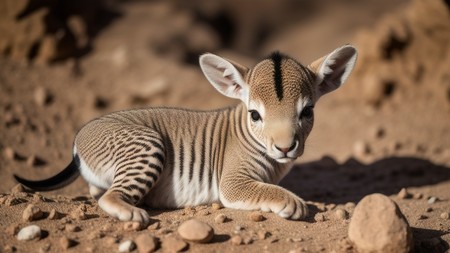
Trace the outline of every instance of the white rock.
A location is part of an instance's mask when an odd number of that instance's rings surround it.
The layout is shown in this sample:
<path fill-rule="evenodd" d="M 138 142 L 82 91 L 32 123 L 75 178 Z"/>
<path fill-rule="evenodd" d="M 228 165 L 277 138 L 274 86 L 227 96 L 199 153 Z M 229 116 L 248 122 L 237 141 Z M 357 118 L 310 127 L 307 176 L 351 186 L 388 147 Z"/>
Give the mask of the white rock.
<path fill-rule="evenodd" d="M 17 237 L 18 240 L 32 240 L 36 238 L 40 238 L 41 234 L 41 228 L 36 225 L 31 225 L 21 229 L 18 234 Z"/>
<path fill-rule="evenodd" d="M 119 245 L 119 252 L 129 252 L 133 251 L 136 247 L 135 243 L 134 242 L 130 240 L 127 240 L 123 242 Z"/>

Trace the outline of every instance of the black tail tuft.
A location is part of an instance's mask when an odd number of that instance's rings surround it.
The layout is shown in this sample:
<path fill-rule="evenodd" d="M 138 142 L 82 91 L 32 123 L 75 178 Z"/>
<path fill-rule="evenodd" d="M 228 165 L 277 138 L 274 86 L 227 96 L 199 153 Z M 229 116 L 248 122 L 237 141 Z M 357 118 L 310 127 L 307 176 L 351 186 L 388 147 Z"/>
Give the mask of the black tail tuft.
<path fill-rule="evenodd" d="M 62 171 L 56 175 L 47 179 L 42 180 L 38 181 L 31 181 L 20 177 L 14 174 L 13 175 L 17 182 L 30 189 L 38 191 L 50 191 L 54 190 L 59 189 L 73 182 L 79 175 L 79 159 L 76 154 L 73 159 L 69 165 Z"/>

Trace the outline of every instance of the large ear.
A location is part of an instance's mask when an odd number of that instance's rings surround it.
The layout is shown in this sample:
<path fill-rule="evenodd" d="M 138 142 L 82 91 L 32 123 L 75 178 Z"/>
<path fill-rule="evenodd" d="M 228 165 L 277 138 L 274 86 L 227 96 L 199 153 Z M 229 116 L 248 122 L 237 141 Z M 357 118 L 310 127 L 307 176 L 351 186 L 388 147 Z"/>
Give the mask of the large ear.
<path fill-rule="evenodd" d="M 318 94 L 317 98 L 338 88 L 343 84 L 350 74 L 355 64 L 357 57 L 357 49 L 350 45 L 345 45 L 335 50 L 331 53 L 315 61 L 308 66 L 316 75 L 317 79 L 316 81 Z"/>
<path fill-rule="evenodd" d="M 248 93 L 248 85 L 245 83 L 244 78 L 245 74 L 248 72 L 248 68 L 244 67 L 213 54 L 208 53 L 201 56 L 199 60 L 201 69 L 208 80 L 219 92 L 226 96 L 233 98 L 239 99 L 247 103 Z"/>

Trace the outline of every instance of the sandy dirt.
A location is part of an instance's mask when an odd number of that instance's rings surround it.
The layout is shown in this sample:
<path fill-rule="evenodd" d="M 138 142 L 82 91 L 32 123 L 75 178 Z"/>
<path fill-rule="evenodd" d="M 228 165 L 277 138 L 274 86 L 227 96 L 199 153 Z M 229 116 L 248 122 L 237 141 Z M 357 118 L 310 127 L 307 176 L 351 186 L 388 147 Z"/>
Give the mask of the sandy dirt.
<path fill-rule="evenodd" d="M 252 6 L 240 6 L 234 1 L 200 5 L 184 5 L 179 2 L 139 1 L 116 5 L 117 16 L 95 33 L 85 54 L 76 53 L 54 62 L 56 51 L 46 57 L 45 50 L 32 59 L 16 58 L 6 54 L 0 57 L 0 213 L 0 252 L 118 252 L 119 243 L 145 233 L 153 234 L 161 243 L 157 252 L 169 251 L 162 246 L 168 238 L 178 237 L 177 228 L 185 220 L 195 218 L 211 225 L 216 232 L 212 242 L 206 244 L 188 243 L 188 252 L 356 252 L 347 236 L 348 227 L 355 204 L 365 196 L 377 192 L 390 196 L 399 206 L 412 228 L 416 252 L 447 252 L 450 244 L 450 219 L 445 217 L 450 211 L 450 10 L 444 1 L 367 1 L 324 1 L 317 4 L 297 3 L 296 9 L 287 7 L 290 1 L 283 1 L 283 5 L 266 4 L 247 16 L 242 12 Z M 108 217 L 89 195 L 86 183 L 80 178 L 69 186 L 55 192 L 41 193 L 25 192 L 17 188 L 12 173 L 32 179 L 47 178 L 65 167 L 70 160 L 73 139 L 78 129 L 91 119 L 116 110 L 154 106 L 171 106 L 198 109 L 213 109 L 237 103 L 220 95 L 207 82 L 196 63 L 197 54 L 208 51 L 234 59 L 250 66 L 273 50 L 279 50 L 295 57 L 305 64 L 348 42 L 356 46 L 360 53 L 356 69 L 343 88 L 323 98 L 316 107 L 315 125 L 304 154 L 281 184 L 308 201 L 311 215 L 304 221 L 285 220 L 271 213 L 263 213 L 264 221 L 254 222 L 249 217 L 249 212 L 224 208 L 216 210 L 209 205 L 175 210 L 148 210 L 153 220 L 149 228 L 138 231 L 125 230 L 123 223 Z M 34 223 L 43 229 L 42 238 L 24 242 L 16 239 L 16 230 Z M 43 212 L 43 217 L 33 221 L 23 221 L 22 213 L 29 204 L 37 205 Z M 64 236 L 75 242 L 67 250 L 61 241 Z M 219 214 L 227 215 L 227 222 L 218 224 L 214 221 Z M 243 239 L 242 245 L 234 245 L 231 239 L 236 234 Z M 411 196 L 405 198 L 396 195 L 405 187 Z M 49 219 L 52 208 L 61 214 L 57 219 Z M 231 23 L 228 30 L 218 25 L 218 21 Z M 346 210 L 346 217 L 337 215 L 335 210 Z M 266 21 L 264 30 L 257 24 Z"/>

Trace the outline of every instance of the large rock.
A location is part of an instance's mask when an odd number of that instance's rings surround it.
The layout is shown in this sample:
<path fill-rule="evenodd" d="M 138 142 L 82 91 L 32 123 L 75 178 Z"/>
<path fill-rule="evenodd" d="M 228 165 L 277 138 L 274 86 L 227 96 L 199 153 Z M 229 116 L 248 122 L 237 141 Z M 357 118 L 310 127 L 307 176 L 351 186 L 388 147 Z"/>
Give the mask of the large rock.
<path fill-rule="evenodd" d="M 411 251 L 413 247 L 412 236 L 409 225 L 407 221 L 394 201 L 382 194 L 372 194 L 363 198 L 356 207 L 349 226 L 349 239 L 353 242 L 359 253 L 406 253 Z"/>
<path fill-rule="evenodd" d="M 210 242 L 214 235 L 214 231 L 212 227 L 205 223 L 197 220 L 196 219 L 192 219 L 184 222 L 179 226 L 178 231 L 178 232 L 182 238 L 188 241 L 200 243 L 205 243 Z"/>

